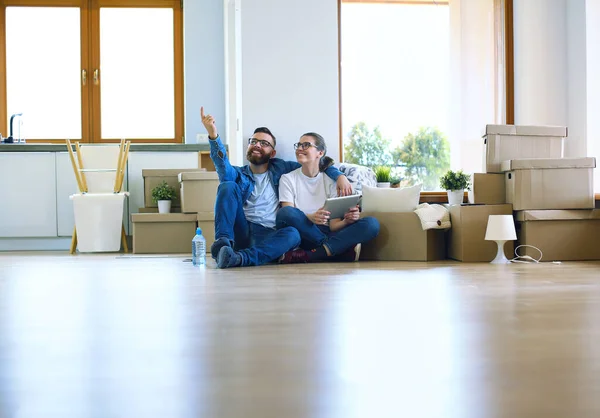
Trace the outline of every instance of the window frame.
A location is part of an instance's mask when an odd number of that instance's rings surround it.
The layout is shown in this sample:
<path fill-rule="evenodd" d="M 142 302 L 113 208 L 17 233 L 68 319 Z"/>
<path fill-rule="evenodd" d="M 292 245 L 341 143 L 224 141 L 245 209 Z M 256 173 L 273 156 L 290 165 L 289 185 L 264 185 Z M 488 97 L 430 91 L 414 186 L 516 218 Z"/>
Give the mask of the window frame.
<path fill-rule="evenodd" d="M 173 8 L 174 70 L 174 137 L 165 139 L 149 138 L 126 138 L 133 143 L 184 143 L 184 78 L 183 45 L 183 0 L 0 0 L 0 71 L 0 108 L 7 109 L 6 47 L 6 7 L 78 7 L 81 11 L 80 33 L 81 47 L 81 71 L 86 70 L 89 77 L 95 69 L 100 69 L 100 47 L 99 43 L 100 23 L 100 7 L 145 8 Z M 101 138 L 101 106 L 100 87 L 88 82 L 84 87 L 80 79 L 81 93 L 81 101 L 82 143 L 119 143 L 121 138 Z M 0 115 L 0 132 L 8 134 L 8 116 L 4 110 Z M 63 143 L 64 139 L 26 139 L 31 143 L 41 142 L 48 143 Z"/>

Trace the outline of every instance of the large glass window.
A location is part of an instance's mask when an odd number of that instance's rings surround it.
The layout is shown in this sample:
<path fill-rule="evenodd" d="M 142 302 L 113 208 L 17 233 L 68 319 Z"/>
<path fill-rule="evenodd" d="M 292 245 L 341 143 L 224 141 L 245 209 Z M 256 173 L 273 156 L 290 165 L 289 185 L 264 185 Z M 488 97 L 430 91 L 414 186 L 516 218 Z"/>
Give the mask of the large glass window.
<path fill-rule="evenodd" d="M 171 9 L 150 9 L 102 8 L 100 12 L 100 57 L 102 77 L 101 104 L 102 124 L 101 132 L 104 138 L 137 137 L 171 139 L 174 134 L 174 70 L 173 47 L 173 13 Z"/>
<path fill-rule="evenodd" d="M 341 0 L 341 111 L 344 161 L 373 167 L 391 166 L 393 178 L 402 186 L 421 184 L 423 191 L 440 191 L 439 178 L 449 169 L 471 172 L 482 171 L 483 143 L 481 134 L 486 124 L 505 123 L 504 114 L 506 110 L 504 76 L 504 48 L 499 48 L 498 41 L 504 41 L 503 33 L 504 27 L 498 20 L 504 18 L 502 0 L 461 0 L 460 6 L 451 0 L 430 2 L 412 1 Z"/>
<path fill-rule="evenodd" d="M 61 139 L 82 137 L 80 69 L 81 58 L 80 49 L 80 9 L 72 7 L 55 8 L 43 7 L 9 7 L 6 11 L 6 69 L 7 91 L 7 116 L 22 113 L 22 118 L 13 118 L 14 126 L 24 120 L 22 130 L 18 135 L 16 131 L 19 126 L 15 126 L 13 136 L 31 139 Z"/>
<path fill-rule="evenodd" d="M 40 0 L 34 3 L 26 0 L 4 0 L 0 8 L 0 104 L 6 104 L 0 116 L 0 133 L 7 135 L 12 114 L 23 114 L 14 120 L 21 130 L 20 135 L 28 141 L 63 141 L 68 138 L 85 142 L 111 142 L 125 138 L 134 142 L 183 142 L 183 51 L 181 2 L 172 0 Z"/>

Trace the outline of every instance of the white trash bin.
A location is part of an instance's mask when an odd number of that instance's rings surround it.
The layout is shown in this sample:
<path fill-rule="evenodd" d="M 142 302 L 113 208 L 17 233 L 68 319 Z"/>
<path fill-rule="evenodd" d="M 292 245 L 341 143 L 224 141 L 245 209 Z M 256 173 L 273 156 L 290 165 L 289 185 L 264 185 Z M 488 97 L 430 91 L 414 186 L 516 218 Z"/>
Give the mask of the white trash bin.
<path fill-rule="evenodd" d="M 127 192 L 120 193 L 96 193 L 76 194 L 69 196 L 73 203 L 75 223 L 77 235 L 77 248 L 79 252 L 116 252 L 120 251 L 121 245 L 121 233 L 123 222 L 123 209 L 125 196 L 130 194 Z"/>

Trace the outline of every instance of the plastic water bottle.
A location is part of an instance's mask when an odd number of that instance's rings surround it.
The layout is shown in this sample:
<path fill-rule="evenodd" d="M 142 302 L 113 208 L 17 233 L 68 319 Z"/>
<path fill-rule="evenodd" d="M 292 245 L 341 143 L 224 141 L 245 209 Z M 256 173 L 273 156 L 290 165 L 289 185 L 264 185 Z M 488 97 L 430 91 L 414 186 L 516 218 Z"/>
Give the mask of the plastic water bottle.
<path fill-rule="evenodd" d="M 206 241 L 202 234 L 202 230 L 198 227 L 196 230 L 196 234 L 192 241 L 192 264 L 195 266 L 201 266 L 205 265 L 206 261 Z"/>

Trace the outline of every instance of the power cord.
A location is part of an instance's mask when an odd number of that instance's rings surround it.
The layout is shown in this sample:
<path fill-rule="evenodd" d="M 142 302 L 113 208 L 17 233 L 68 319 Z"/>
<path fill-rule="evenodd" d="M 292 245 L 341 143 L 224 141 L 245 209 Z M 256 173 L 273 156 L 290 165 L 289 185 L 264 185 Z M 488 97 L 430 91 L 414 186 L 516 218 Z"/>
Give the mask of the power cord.
<path fill-rule="evenodd" d="M 534 246 L 530 245 L 520 245 L 516 247 L 514 252 L 516 257 L 510 260 L 510 262 L 515 263 L 538 263 L 542 260 L 543 256 L 543 255 L 542 251 L 538 248 Z M 538 259 L 536 259 L 530 256 L 526 255 L 519 255 L 517 251 L 522 247 L 529 247 L 533 248 L 538 251 L 540 255 Z"/>

